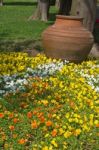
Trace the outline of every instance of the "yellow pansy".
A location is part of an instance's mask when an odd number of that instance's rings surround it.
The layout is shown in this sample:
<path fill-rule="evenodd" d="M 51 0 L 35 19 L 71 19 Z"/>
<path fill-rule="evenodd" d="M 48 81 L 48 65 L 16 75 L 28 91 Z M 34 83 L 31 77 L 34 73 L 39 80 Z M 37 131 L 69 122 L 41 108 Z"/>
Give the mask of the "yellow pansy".
<path fill-rule="evenodd" d="M 57 148 L 58 146 L 57 142 L 54 140 L 52 140 L 51 143 L 53 146 Z"/>
<path fill-rule="evenodd" d="M 41 149 L 44 150 L 49 150 L 48 146 L 45 146 Z"/>
<path fill-rule="evenodd" d="M 63 128 L 60 128 L 59 130 L 59 134 L 62 135 L 65 131 L 64 132 Z"/>
<path fill-rule="evenodd" d="M 77 136 L 81 133 L 81 129 L 77 129 L 74 131 L 74 135 Z"/>
<path fill-rule="evenodd" d="M 65 139 L 66 138 L 70 137 L 72 133 L 68 131 L 67 130 L 64 134 Z"/>
<path fill-rule="evenodd" d="M 46 105 L 48 104 L 48 100 L 42 100 L 41 103 L 44 103 L 42 104 Z"/>
<path fill-rule="evenodd" d="M 45 138 L 49 137 L 49 136 L 48 132 L 46 135 L 45 133 Z"/>

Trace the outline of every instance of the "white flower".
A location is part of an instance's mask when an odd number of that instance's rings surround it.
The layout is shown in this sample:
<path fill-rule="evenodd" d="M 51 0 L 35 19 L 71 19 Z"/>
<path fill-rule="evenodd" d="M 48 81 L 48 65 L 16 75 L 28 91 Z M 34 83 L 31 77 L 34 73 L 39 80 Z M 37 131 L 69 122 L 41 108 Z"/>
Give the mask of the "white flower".
<path fill-rule="evenodd" d="M 4 94 L 5 92 L 5 90 L 0 90 L 0 94 Z"/>

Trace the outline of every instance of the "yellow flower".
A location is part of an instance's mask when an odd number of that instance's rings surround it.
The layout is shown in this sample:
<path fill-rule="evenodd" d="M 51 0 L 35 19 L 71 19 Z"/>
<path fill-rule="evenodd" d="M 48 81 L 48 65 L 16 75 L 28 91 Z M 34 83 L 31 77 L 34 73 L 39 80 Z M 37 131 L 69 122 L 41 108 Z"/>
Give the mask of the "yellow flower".
<path fill-rule="evenodd" d="M 79 82 L 80 81 L 84 83 L 85 81 L 85 79 L 83 78 L 79 78 Z"/>
<path fill-rule="evenodd" d="M 45 146 L 41 149 L 44 150 L 49 150 L 48 146 Z"/>
<path fill-rule="evenodd" d="M 95 120 L 94 123 L 95 125 L 99 124 L 99 120 Z"/>
<path fill-rule="evenodd" d="M 69 124 L 68 126 L 68 129 L 71 130 L 72 130 L 72 128 Z"/>
<path fill-rule="evenodd" d="M 63 144 L 63 148 L 66 150 L 68 147 L 68 145 L 65 141 Z"/>
<path fill-rule="evenodd" d="M 90 120 L 89 122 L 90 126 L 93 126 L 93 120 Z"/>
<path fill-rule="evenodd" d="M 74 131 L 74 135 L 77 136 L 81 133 L 81 129 L 77 129 Z"/>
<path fill-rule="evenodd" d="M 8 149 L 9 148 L 9 144 L 7 143 L 4 144 L 4 149 Z"/>
<path fill-rule="evenodd" d="M 60 120 L 60 116 L 56 116 L 56 119 Z"/>
<path fill-rule="evenodd" d="M 43 103 L 45 106 L 48 105 L 48 100 L 42 100 L 41 103 Z"/>
<path fill-rule="evenodd" d="M 57 142 L 54 140 L 52 140 L 51 143 L 53 146 L 57 148 L 58 146 Z"/>
<path fill-rule="evenodd" d="M 49 150 L 53 150 L 53 147 L 51 146 L 49 146 Z"/>
<path fill-rule="evenodd" d="M 49 136 L 48 132 L 45 136 L 45 138 L 49 137 Z"/>
<path fill-rule="evenodd" d="M 63 82 L 60 82 L 59 86 L 60 88 L 64 88 L 64 86 Z"/>
<path fill-rule="evenodd" d="M 64 134 L 65 139 L 66 138 L 70 137 L 72 133 L 68 131 L 67 130 Z"/>
<path fill-rule="evenodd" d="M 59 130 L 59 134 L 62 135 L 65 131 L 61 128 Z"/>
<path fill-rule="evenodd" d="M 51 100 L 51 103 L 55 104 L 56 102 L 56 100 Z"/>
<path fill-rule="evenodd" d="M 66 113 L 65 117 L 68 119 L 70 116 L 70 114 L 68 113 Z"/>
<path fill-rule="evenodd" d="M 90 130 L 90 126 L 89 128 L 85 123 L 82 127 L 83 129 L 81 130 L 86 131 L 88 132 Z"/>
<path fill-rule="evenodd" d="M 83 120 L 80 119 L 79 122 L 79 124 L 83 124 Z"/>
<path fill-rule="evenodd" d="M 55 114 L 53 114 L 52 117 L 54 118 L 58 115 Z"/>
<path fill-rule="evenodd" d="M 73 122 L 73 119 L 71 118 L 68 119 L 69 122 Z"/>
<path fill-rule="evenodd" d="M 80 119 L 76 118 L 73 120 L 77 123 L 80 121 L 78 120 Z"/>

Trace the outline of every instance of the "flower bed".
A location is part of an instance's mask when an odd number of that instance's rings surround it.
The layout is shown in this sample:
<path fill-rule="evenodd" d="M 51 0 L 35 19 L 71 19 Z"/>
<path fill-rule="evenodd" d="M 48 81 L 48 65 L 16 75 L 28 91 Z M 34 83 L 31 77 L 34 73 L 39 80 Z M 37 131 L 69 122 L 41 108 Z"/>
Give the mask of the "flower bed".
<path fill-rule="evenodd" d="M 33 58 L 24 53 L 11 53 L 7 54 L 0 54 L 0 118 L 0 148 L 7 149 L 14 149 L 39 150 L 52 150 L 59 149 L 57 150 L 74 149 L 98 149 L 98 138 L 99 134 L 98 130 L 99 124 L 98 118 L 99 108 L 98 106 L 99 102 L 99 61 L 87 61 L 82 63 L 78 65 L 64 61 L 52 59 L 48 59 L 43 55 L 38 55 L 37 57 Z"/>

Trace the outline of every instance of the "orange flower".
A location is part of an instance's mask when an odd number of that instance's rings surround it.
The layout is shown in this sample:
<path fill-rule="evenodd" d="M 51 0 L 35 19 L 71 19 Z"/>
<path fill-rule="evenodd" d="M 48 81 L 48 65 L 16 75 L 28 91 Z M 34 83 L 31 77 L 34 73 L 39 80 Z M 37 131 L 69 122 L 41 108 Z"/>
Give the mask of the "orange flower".
<path fill-rule="evenodd" d="M 26 102 L 22 102 L 20 105 L 21 109 L 22 107 L 23 109 L 28 107 L 27 103 Z"/>
<path fill-rule="evenodd" d="M 43 115 L 40 119 L 40 122 L 43 123 L 45 122 L 45 119 Z"/>
<path fill-rule="evenodd" d="M 14 134 L 12 135 L 14 139 L 17 138 L 17 134 Z"/>
<path fill-rule="evenodd" d="M 52 134 L 52 135 L 54 138 L 57 134 L 57 130 L 55 129 L 53 129 Z"/>
<path fill-rule="evenodd" d="M 31 128 L 34 129 L 38 127 L 36 120 L 35 120 L 31 122 Z"/>
<path fill-rule="evenodd" d="M 6 135 L 4 133 L 2 136 L 2 140 L 6 140 Z"/>
<path fill-rule="evenodd" d="M 73 101 L 69 101 L 71 102 L 69 103 L 71 108 L 73 108 L 74 110 L 75 106 L 75 103 Z"/>
<path fill-rule="evenodd" d="M 56 127 L 57 128 L 59 128 L 61 126 L 57 124 Z"/>
<path fill-rule="evenodd" d="M 32 118 L 32 112 L 28 112 L 27 115 L 28 118 Z"/>
<path fill-rule="evenodd" d="M 44 84 L 45 89 L 46 88 L 48 87 L 48 83 L 46 81 Z"/>
<path fill-rule="evenodd" d="M 43 116 L 43 112 L 37 114 L 38 118 L 41 118 Z"/>
<path fill-rule="evenodd" d="M 96 124 L 97 129 L 99 126 L 99 124 Z"/>
<path fill-rule="evenodd" d="M 12 125 L 10 125 L 9 128 L 10 130 L 14 130 L 16 128 Z"/>
<path fill-rule="evenodd" d="M 13 118 L 14 116 L 13 112 L 12 114 L 11 112 L 9 115 L 9 118 Z"/>
<path fill-rule="evenodd" d="M 56 100 L 60 100 L 61 98 L 60 94 L 59 96 L 58 94 L 56 97 Z"/>
<path fill-rule="evenodd" d="M 32 83 L 32 87 L 35 88 L 38 86 L 34 83 Z"/>
<path fill-rule="evenodd" d="M 21 96 L 24 97 L 28 97 L 28 93 L 22 93 Z"/>
<path fill-rule="evenodd" d="M 47 128 L 48 127 L 52 126 L 52 123 L 49 119 L 46 123 Z"/>
<path fill-rule="evenodd" d="M 33 111 L 33 115 L 36 115 L 37 113 L 37 111 Z"/>
<path fill-rule="evenodd" d="M 2 113 L 0 113 L 0 118 L 3 118 L 4 116 L 4 114 Z"/>
<path fill-rule="evenodd" d="M 48 118 L 52 118 L 52 114 L 50 112 L 48 115 Z"/>
<path fill-rule="evenodd" d="M 15 123 L 17 123 L 19 121 L 18 118 L 14 118 L 13 121 Z"/>
<path fill-rule="evenodd" d="M 22 138 L 22 140 L 21 138 L 18 142 L 19 144 L 23 144 L 27 141 L 26 140 Z"/>

